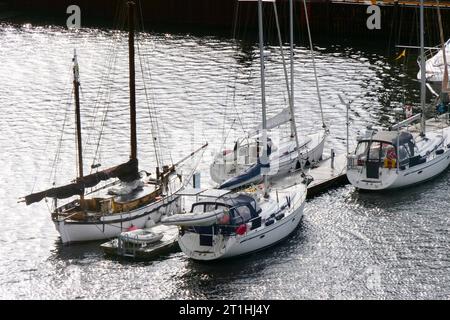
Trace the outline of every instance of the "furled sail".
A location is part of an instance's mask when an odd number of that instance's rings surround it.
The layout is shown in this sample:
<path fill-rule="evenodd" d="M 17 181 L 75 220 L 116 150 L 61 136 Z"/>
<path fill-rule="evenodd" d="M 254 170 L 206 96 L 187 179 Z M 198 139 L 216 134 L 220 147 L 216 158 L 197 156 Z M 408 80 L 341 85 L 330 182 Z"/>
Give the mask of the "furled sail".
<path fill-rule="evenodd" d="M 289 108 L 285 108 L 279 113 L 273 117 L 268 119 L 267 118 L 266 125 L 267 130 L 269 130 L 277 127 L 290 121 L 291 119 L 291 114 Z M 250 135 L 256 134 L 262 129 L 262 125 L 260 125 L 255 128 L 254 128 L 252 133 Z"/>
<path fill-rule="evenodd" d="M 103 170 L 93 174 L 88 175 L 78 179 L 74 183 L 60 187 L 52 188 L 41 192 L 35 193 L 25 196 L 25 201 L 27 205 L 40 201 L 47 197 L 62 199 L 77 195 L 83 195 L 85 188 L 90 188 L 95 186 L 102 181 L 114 178 L 118 178 L 122 181 L 127 182 L 133 181 L 139 178 L 138 165 L 138 159 L 132 159 L 127 162 L 114 167 Z"/>

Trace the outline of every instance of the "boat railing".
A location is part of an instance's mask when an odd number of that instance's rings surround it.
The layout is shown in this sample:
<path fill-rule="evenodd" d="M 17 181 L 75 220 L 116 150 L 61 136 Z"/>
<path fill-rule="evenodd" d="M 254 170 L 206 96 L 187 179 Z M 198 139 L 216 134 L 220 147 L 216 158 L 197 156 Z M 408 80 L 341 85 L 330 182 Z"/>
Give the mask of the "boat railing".
<path fill-rule="evenodd" d="M 136 258 L 136 253 L 142 246 L 141 244 L 137 244 L 132 242 L 124 241 L 121 237 L 117 237 L 117 251 L 118 255 L 126 257 Z"/>
<path fill-rule="evenodd" d="M 391 126 L 389 129 L 392 131 L 397 130 L 403 127 L 407 127 L 408 126 L 415 121 L 417 121 L 421 119 L 421 113 L 417 114 L 396 124 Z"/>

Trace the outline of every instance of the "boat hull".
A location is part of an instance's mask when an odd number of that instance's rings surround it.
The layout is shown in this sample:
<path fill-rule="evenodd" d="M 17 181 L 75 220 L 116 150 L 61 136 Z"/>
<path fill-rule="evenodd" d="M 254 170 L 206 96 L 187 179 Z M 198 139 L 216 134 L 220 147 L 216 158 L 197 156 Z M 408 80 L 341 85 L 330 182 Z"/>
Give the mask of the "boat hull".
<path fill-rule="evenodd" d="M 279 212 L 285 215 L 281 219 L 274 221 L 271 225 L 266 225 L 263 220 L 263 227 L 251 230 L 242 235 L 228 235 L 218 234 L 213 236 L 213 241 L 211 246 L 207 246 L 201 245 L 199 233 L 185 231 L 180 234 L 178 241 L 181 250 L 189 257 L 195 260 L 209 261 L 234 257 L 249 254 L 253 252 L 259 251 L 276 244 L 289 236 L 298 226 L 303 216 L 306 194 L 306 186 L 293 198 L 292 203 L 295 203 L 292 208 L 287 208 Z"/>
<path fill-rule="evenodd" d="M 160 220 L 161 216 L 169 212 L 178 210 L 180 207 L 180 196 L 173 194 L 145 206 L 129 212 L 110 216 L 102 221 L 81 221 L 58 219 L 53 220 L 56 228 L 60 235 L 62 243 L 66 244 L 70 243 L 79 242 L 101 240 L 113 238 L 118 236 L 132 226 L 139 228 L 144 228 L 147 221 L 151 219 L 156 222 Z"/>
<path fill-rule="evenodd" d="M 379 168 L 380 179 L 370 179 L 366 178 L 366 171 L 365 167 L 347 168 L 347 177 L 350 183 L 359 189 L 368 190 L 383 190 L 401 188 L 418 184 L 431 179 L 443 172 L 450 164 L 450 149 L 445 147 L 445 152 L 439 155 L 435 155 L 432 159 L 421 164 L 416 165 L 403 170 L 395 168 L 390 169 L 386 168 Z"/>
<path fill-rule="evenodd" d="M 294 170 L 299 168 L 301 166 L 306 166 L 320 161 L 322 157 L 325 142 L 327 134 L 325 133 L 311 135 L 311 141 L 306 144 L 306 147 L 300 150 L 301 163 L 299 163 L 298 154 L 295 150 L 286 154 L 278 155 L 276 151 L 271 157 L 270 162 L 270 169 L 269 176 L 283 175 Z M 256 162 L 250 163 L 240 164 L 233 161 L 227 161 L 226 158 L 230 159 L 234 158 L 228 154 L 229 155 L 217 157 L 210 167 L 210 174 L 213 181 L 220 184 L 224 183 L 226 180 L 231 179 L 242 174 L 247 169 L 256 164 Z M 242 185 L 253 183 L 259 183 L 263 177 L 259 176 L 233 187 L 235 188 Z M 288 143 L 292 144 L 292 149 L 295 149 L 295 141 L 291 141 Z"/>

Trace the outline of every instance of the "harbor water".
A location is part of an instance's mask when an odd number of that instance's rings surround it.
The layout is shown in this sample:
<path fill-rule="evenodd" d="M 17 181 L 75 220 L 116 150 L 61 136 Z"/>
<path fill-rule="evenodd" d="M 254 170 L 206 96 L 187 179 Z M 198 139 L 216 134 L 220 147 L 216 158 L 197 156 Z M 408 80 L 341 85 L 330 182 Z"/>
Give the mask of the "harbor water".
<path fill-rule="evenodd" d="M 300 227 L 286 241 L 264 251 L 241 258 L 219 263 L 200 263 L 190 260 L 181 253 L 173 253 L 150 262 L 129 262 L 106 258 L 99 246 L 101 242 L 63 246 L 50 218 L 50 201 L 27 206 L 17 200 L 28 193 L 68 182 L 76 176 L 74 120 L 71 98 L 71 73 L 73 50 L 77 49 L 81 81 L 81 106 L 86 169 L 90 167 L 97 145 L 102 169 L 126 161 L 129 155 L 127 35 L 109 30 L 90 28 L 71 31 L 59 26 L 3 22 L 0 26 L 0 129 L 0 204 L 2 227 L 0 234 L 0 298 L 27 299 L 383 299 L 450 299 L 450 258 L 449 254 L 450 226 L 450 175 L 448 171 L 430 182 L 396 192 L 372 193 L 359 192 L 349 185 L 328 191 L 308 201 Z M 153 172 L 156 163 L 148 105 L 152 111 L 160 137 L 162 159 L 165 163 L 176 162 L 207 141 L 209 145 L 199 166 L 203 186 L 211 186 L 208 169 L 215 153 L 224 149 L 223 140 L 226 135 L 229 143 L 260 122 L 260 88 L 257 40 L 233 42 L 230 36 L 198 33 L 157 31 L 139 34 L 137 54 L 138 154 L 142 168 Z M 322 97 L 324 119 L 331 132 L 325 150 L 346 151 L 346 108 L 339 102 L 338 93 L 351 102 L 350 117 L 350 139 L 354 141 L 358 131 L 369 125 L 389 125 L 395 121 L 394 109 L 405 104 L 418 105 L 420 84 L 415 80 L 418 69 L 415 51 L 396 61 L 386 42 L 355 42 L 315 38 L 314 50 Z M 303 134 L 321 130 L 322 122 L 314 78 L 312 59 L 305 43 L 298 43 L 295 50 L 295 102 L 298 127 Z M 268 48 L 266 72 L 268 113 L 273 116 L 288 104 L 279 49 L 274 45 Z M 102 141 L 97 142 L 102 127 Z"/>

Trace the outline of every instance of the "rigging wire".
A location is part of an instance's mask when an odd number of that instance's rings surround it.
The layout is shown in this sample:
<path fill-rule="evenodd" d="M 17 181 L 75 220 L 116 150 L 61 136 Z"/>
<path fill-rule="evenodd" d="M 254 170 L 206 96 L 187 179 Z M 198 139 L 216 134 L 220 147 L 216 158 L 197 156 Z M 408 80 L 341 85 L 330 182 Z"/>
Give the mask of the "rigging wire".
<path fill-rule="evenodd" d="M 147 66 L 147 72 L 150 84 L 152 81 L 152 75 L 149 61 L 147 57 L 140 54 L 140 48 L 139 41 L 137 41 L 138 52 L 143 80 L 144 87 L 148 111 L 151 125 L 152 141 L 154 145 L 154 149 L 157 165 L 158 167 L 162 167 L 164 160 L 161 152 L 162 148 L 161 143 L 162 142 L 160 132 L 164 132 L 166 140 L 168 140 L 168 136 L 165 126 L 161 125 L 162 131 L 160 128 L 158 117 L 157 106 L 154 92 L 151 90 L 151 98 L 153 103 L 155 114 L 152 113 L 151 105 L 149 100 L 147 88 L 145 84 L 145 76 L 143 64 L 142 59 L 145 59 L 144 62 Z M 142 2 L 139 0 L 139 8 L 141 24 L 142 30 L 144 33 L 145 29 L 142 6 Z M 174 164 L 171 151 L 169 148 L 168 152 L 171 164 Z"/>
<path fill-rule="evenodd" d="M 59 163 L 62 146 L 62 143 L 67 120 L 70 108 L 72 101 L 73 87 L 72 90 L 67 96 L 65 106 L 66 104 L 66 109 L 64 115 L 63 122 L 61 130 L 61 134 L 58 140 L 57 149 L 51 166 L 50 179 L 49 179 L 51 183 L 55 184 L 56 182 L 57 167 Z M 37 175 L 33 184 L 33 188 L 32 192 L 33 192 L 37 179 Z M 68 81 L 70 84 L 70 77 Z M 46 145 L 45 150 L 48 149 Z M 48 141 L 47 144 L 48 146 Z"/>
<path fill-rule="evenodd" d="M 310 50 L 314 72 L 316 86 L 319 104 L 321 116 L 322 125 L 324 129 L 328 130 L 328 128 L 325 122 L 324 117 L 320 90 L 317 71 L 315 59 L 314 49 L 312 40 L 310 27 L 309 22 L 307 7 L 306 0 L 303 0 L 307 30 L 309 42 Z"/>
<path fill-rule="evenodd" d="M 93 158 L 90 172 L 94 171 L 94 167 L 99 167 L 94 165 L 100 158 L 100 150 L 101 142 L 104 132 L 106 122 L 109 112 L 111 104 L 111 90 L 113 83 L 112 75 L 113 75 L 116 69 L 116 65 L 118 54 L 118 48 L 117 44 L 121 39 L 121 32 L 114 32 L 112 41 L 109 49 L 111 53 L 108 58 L 107 68 L 108 72 L 104 74 L 101 82 L 104 82 L 107 89 L 105 94 L 103 95 L 102 86 L 101 84 L 99 88 L 98 96 L 104 96 L 103 100 L 99 98 L 96 102 L 95 107 L 97 109 L 101 102 L 104 103 L 104 112 L 103 116 L 101 120 L 100 130 L 97 141 Z M 125 10 L 119 10 L 119 4 L 117 7 L 117 20 L 116 27 L 122 29 L 123 29 L 125 22 Z M 91 127 L 95 127 L 95 122 L 93 122 Z"/>

